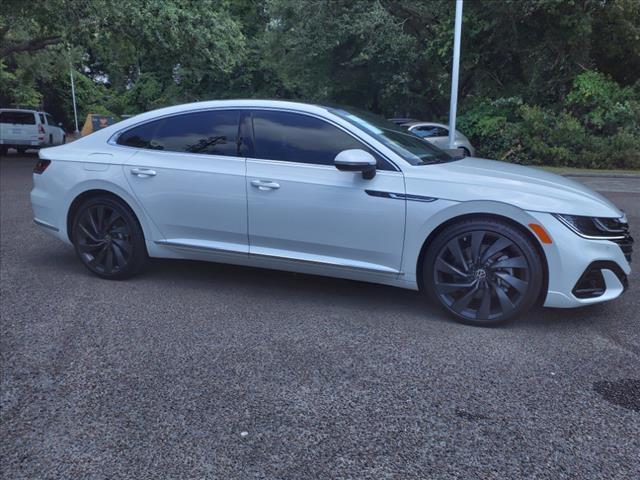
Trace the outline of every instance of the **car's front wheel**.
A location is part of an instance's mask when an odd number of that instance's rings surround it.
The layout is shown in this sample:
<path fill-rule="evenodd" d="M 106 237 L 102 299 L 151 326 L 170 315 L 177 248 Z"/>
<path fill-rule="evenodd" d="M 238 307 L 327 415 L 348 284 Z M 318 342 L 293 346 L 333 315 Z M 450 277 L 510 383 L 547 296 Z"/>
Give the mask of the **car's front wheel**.
<path fill-rule="evenodd" d="M 81 205 L 74 217 L 72 229 L 72 238 L 77 254 L 85 266 L 93 273 L 103 278 L 110 279 L 122 279 L 127 278 L 139 272 L 146 262 L 148 257 L 141 227 L 130 208 L 122 202 L 110 196 L 93 197 Z"/>
<path fill-rule="evenodd" d="M 488 326 L 503 323 L 529 310 L 537 302 L 543 282 L 543 271 L 541 258 L 531 240 L 519 229 L 504 221 L 492 219 L 466 219 L 445 228 L 430 245 L 423 263 L 423 284 L 429 296 L 440 304 L 460 322 Z"/>

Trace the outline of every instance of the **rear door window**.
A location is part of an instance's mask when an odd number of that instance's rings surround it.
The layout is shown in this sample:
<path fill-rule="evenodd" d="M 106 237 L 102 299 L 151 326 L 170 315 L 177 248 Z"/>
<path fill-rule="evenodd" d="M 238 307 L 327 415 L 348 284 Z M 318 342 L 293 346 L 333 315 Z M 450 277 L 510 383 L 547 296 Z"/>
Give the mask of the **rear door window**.
<path fill-rule="evenodd" d="M 190 113 L 172 116 L 143 124 L 126 131 L 117 140 L 118 144 L 132 147 L 166 151 L 215 155 L 236 156 L 237 148 L 238 125 L 240 110 L 216 110 Z"/>
<path fill-rule="evenodd" d="M 33 112 L 9 111 L 0 112 L 0 123 L 12 124 L 19 125 L 36 125 L 36 120 L 35 116 Z"/>

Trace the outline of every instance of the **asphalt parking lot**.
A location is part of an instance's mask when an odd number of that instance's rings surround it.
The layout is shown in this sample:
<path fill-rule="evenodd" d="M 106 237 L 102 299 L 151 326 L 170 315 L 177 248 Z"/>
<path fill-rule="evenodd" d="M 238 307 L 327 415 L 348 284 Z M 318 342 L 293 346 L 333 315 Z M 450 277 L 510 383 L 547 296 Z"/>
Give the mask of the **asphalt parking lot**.
<path fill-rule="evenodd" d="M 483 329 L 455 324 L 413 292 L 377 285 L 241 267 L 181 261 L 154 261 L 145 274 L 127 282 L 108 282 L 89 275 L 70 249 L 33 225 L 28 197 L 35 155 L 0 157 L 0 275 L 1 357 L 0 450 L 3 479 L 78 478 L 297 478 L 463 478 L 638 479 L 640 463 L 640 279 L 637 270 L 631 275 L 629 292 L 614 302 L 578 310 L 537 310 L 505 328 Z M 639 178 L 578 178 L 592 184 L 627 212 L 634 236 L 640 239 L 640 182 Z M 637 246 L 634 265 L 640 262 L 640 250 Z"/>

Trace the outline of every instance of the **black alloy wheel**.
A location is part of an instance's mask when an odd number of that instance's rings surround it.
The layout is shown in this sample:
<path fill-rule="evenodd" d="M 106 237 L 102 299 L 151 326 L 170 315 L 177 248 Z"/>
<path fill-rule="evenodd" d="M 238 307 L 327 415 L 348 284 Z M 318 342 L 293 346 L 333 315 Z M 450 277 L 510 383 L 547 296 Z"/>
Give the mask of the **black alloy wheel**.
<path fill-rule="evenodd" d="M 542 282 L 542 269 L 539 255 L 529 239 L 514 227 L 499 221 L 488 220 L 484 221 L 466 221 L 445 230 L 436 240 L 427 257 L 430 271 L 425 273 L 424 283 L 432 297 L 461 322 L 478 325 L 492 325 L 502 323 L 528 310 L 538 298 Z"/>
<path fill-rule="evenodd" d="M 95 274 L 101 277 L 111 279 L 120 279 L 132 276 L 141 269 L 147 258 L 147 254 L 141 229 L 135 217 L 129 208 L 118 201 L 109 197 L 92 198 L 80 208 L 75 216 L 73 228 L 73 241 L 77 253 L 85 266 Z"/>

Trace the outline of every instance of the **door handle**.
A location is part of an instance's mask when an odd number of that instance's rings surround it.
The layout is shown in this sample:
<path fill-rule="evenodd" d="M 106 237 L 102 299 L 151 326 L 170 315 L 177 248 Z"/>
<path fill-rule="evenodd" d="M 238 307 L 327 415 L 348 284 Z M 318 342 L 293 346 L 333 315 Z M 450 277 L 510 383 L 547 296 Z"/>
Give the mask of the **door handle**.
<path fill-rule="evenodd" d="M 131 174 L 137 176 L 141 178 L 146 178 L 151 177 L 156 175 L 156 171 L 146 168 L 132 168 L 131 170 Z"/>
<path fill-rule="evenodd" d="M 262 180 L 252 180 L 251 183 L 252 186 L 256 187 L 260 190 L 264 191 L 269 190 L 274 190 L 280 188 L 280 185 L 277 183 L 272 181 Z"/>

